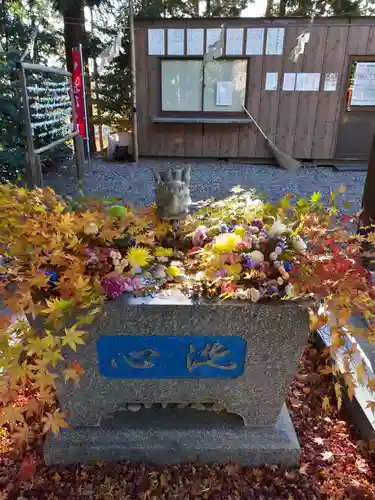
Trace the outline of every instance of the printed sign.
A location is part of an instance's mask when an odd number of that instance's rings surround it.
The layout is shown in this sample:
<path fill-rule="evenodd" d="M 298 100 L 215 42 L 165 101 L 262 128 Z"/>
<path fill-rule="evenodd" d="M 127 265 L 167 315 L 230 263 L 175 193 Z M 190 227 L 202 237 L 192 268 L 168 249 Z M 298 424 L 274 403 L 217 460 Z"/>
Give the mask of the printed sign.
<path fill-rule="evenodd" d="M 148 55 L 165 55 L 165 40 L 164 38 L 165 34 L 164 29 L 148 29 Z"/>
<path fill-rule="evenodd" d="M 84 94 L 82 73 L 80 49 L 72 49 L 72 60 L 73 64 L 72 77 L 72 88 L 74 99 L 76 117 L 77 127 L 80 135 L 86 140 L 85 114 L 84 103 Z"/>
<path fill-rule="evenodd" d="M 264 28 L 247 28 L 246 47 L 246 55 L 263 55 L 264 35 Z"/>
<path fill-rule="evenodd" d="M 242 337 L 236 336 L 103 336 L 96 343 L 99 371 L 101 375 L 108 378 L 123 379 L 147 379 L 202 378 L 231 379 L 239 377 L 243 374 L 246 350 L 246 342 Z"/>
<path fill-rule="evenodd" d="M 351 105 L 356 106 L 375 106 L 375 62 L 358 62 L 356 66 L 353 89 L 352 92 Z"/>

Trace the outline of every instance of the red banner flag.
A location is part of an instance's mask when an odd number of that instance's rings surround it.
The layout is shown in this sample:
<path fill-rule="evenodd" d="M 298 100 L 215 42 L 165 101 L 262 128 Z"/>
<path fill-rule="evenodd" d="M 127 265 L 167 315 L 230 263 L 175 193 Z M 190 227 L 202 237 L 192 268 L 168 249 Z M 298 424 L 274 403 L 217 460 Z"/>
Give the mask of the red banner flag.
<path fill-rule="evenodd" d="M 73 64 L 72 77 L 72 88 L 74 97 L 77 126 L 80 135 L 86 140 L 85 114 L 84 105 L 84 95 L 81 59 L 80 49 L 72 49 L 72 60 Z"/>

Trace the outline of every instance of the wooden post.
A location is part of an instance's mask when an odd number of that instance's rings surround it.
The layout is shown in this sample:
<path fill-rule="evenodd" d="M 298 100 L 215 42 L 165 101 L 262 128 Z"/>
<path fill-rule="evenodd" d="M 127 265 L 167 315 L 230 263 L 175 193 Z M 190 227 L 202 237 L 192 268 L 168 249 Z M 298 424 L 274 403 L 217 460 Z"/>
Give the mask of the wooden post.
<path fill-rule="evenodd" d="M 44 184 L 43 183 L 43 177 L 42 172 L 40 155 L 35 155 L 35 171 L 37 186 L 42 188 Z"/>
<path fill-rule="evenodd" d="M 84 178 L 84 162 L 85 164 L 84 155 L 84 145 L 82 136 L 79 134 L 77 134 L 74 139 L 75 151 L 75 159 L 78 179 L 81 180 Z"/>

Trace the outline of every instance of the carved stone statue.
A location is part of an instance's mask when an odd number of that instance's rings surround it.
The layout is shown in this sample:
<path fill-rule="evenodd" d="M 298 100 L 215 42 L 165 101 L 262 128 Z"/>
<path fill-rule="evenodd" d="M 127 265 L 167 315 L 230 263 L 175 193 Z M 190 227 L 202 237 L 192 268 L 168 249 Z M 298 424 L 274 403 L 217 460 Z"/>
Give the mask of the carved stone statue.
<path fill-rule="evenodd" d="M 192 202 L 190 196 L 190 165 L 183 168 L 174 169 L 170 168 L 163 171 L 158 171 L 154 170 L 154 176 L 156 185 L 155 190 L 155 198 L 158 216 L 162 219 L 169 220 L 178 220 L 182 219 L 188 214 L 190 206 Z"/>

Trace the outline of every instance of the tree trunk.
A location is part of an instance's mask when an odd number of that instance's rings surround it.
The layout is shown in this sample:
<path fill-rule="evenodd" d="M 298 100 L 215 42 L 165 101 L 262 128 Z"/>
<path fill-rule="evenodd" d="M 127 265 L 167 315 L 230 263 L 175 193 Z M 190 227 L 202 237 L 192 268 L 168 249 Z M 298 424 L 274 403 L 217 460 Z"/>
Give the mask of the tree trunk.
<path fill-rule="evenodd" d="M 84 44 L 84 22 L 82 25 L 82 20 L 84 21 L 84 2 L 81 0 L 76 0 L 75 6 L 66 9 L 62 12 L 64 23 L 64 33 L 65 47 L 67 70 L 71 73 L 73 68 L 72 57 L 72 49 Z"/>
<path fill-rule="evenodd" d="M 288 0 L 280 0 L 279 9 L 279 17 L 285 17 L 286 13 L 286 1 Z"/>
<path fill-rule="evenodd" d="M 272 13 L 273 5 L 273 0 L 267 0 L 267 4 L 266 8 L 265 17 L 271 17 Z"/>

